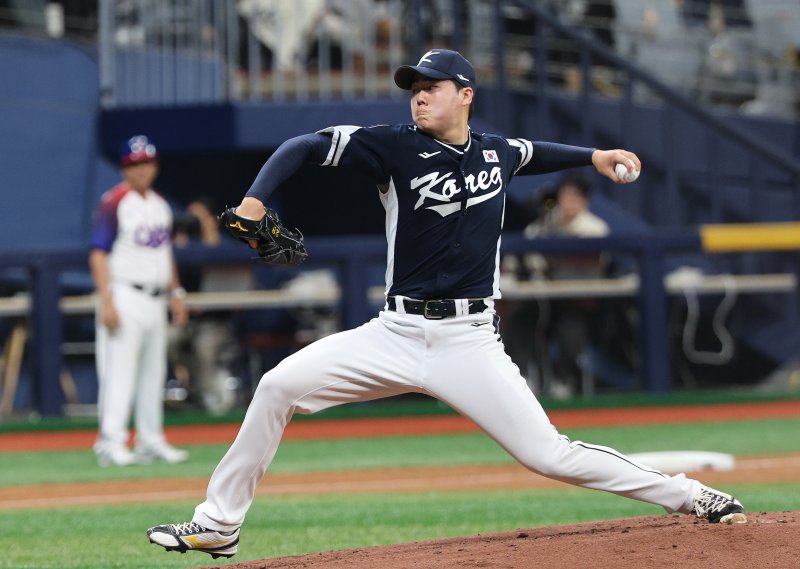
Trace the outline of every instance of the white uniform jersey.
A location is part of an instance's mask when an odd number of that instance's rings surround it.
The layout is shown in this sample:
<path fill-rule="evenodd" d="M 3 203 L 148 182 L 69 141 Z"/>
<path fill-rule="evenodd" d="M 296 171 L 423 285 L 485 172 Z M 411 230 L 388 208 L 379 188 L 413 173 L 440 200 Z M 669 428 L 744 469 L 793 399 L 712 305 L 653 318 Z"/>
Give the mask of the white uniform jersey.
<path fill-rule="evenodd" d="M 105 193 L 96 211 L 90 246 L 109 252 L 109 268 L 112 280 L 155 288 L 167 288 L 171 278 L 172 266 L 170 233 L 172 222 L 171 209 L 165 200 L 153 190 L 149 190 L 143 195 L 133 190 L 124 182 Z"/>
<path fill-rule="evenodd" d="M 133 190 L 124 182 L 105 193 L 96 209 L 90 247 L 108 252 L 110 288 L 120 325 L 111 331 L 98 319 L 96 334 L 98 381 L 98 411 L 100 423 L 100 433 L 95 449 L 99 453 L 109 452 L 113 449 L 125 447 L 128 439 L 128 424 L 132 409 L 136 408 L 136 446 L 142 448 L 160 448 L 166 444 L 163 432 L 163 394 L 166 375 L 167 291 L 172 275 L 172 259 L 170 233 L 172 216 L 168 203 L 152 189 L 143 195 Z"/>

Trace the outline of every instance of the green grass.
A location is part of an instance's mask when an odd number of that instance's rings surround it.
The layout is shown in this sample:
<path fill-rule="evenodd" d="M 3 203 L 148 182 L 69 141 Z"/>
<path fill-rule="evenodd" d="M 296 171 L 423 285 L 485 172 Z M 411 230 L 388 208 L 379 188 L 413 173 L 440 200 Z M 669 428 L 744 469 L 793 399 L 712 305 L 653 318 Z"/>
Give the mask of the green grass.
<path fill-rule="evenodd" d="M 730 453 L 737 455 L 749 455 L 794 452 L 800 452 L 800 418 L 756 420 L 733 422 L 692 423 L 665 425 L 651 425 L 632 427 L 617 427 L 582 429 L 564 429 L 563 432 L 572 438 L 613 447 L 625 453 L 668 450 L 705 450 Z"/>
<path fill-rule="evenodd" d="M 282 444 L 271 470 L 275 472 L 290 472 L 464 464 L 493 464 L 513 462 L 512 458 L 483 433 L 470 434 L 314 441 L 287 441 Z M 792 452 L 800 452 L 800 419 L 774 419 L 776 420 L 641 426 L 580 429 L 564 429 L 564 433 L 574 439 L 615 448 L 624 453 L 667 450 L 707 450 L 741 455 Z M 0 486 L 61 482 L 82 482 L 117 479 L 174 477 L 209 477 L 228 445 L 191 446 L 192 458 L 188 463 L 180 465 L 154 465 L 117 469 L 97 469 L 92 451 L 82 451 L 0 454 Z"/>
<path fill-rule="evenodd" d="M 237 561 L 451 536 L 512 530 L 518 528 L 660 513 L 660 508 L 603 493 L 577 489 L 382 494 L 294 497 L 259 497 L 248 515 Z M 186 501 L 157 504 L 55 508 L 50 510 L 24 510 L 0 512 L 0 534 L 5 538 L 0 568 L 37 569 L 178 568 L 213 564 L 209 556 L 168 554 L 148 544 L 143 530 L 158 523 L 189 520 L 195 504 Z M 292 472 L 396 466 L 505 463 L 513 460 L 483 433 L 440 436 L 318 441 L 287 441 L 281 447 L 272 471 Z M 774 420 L 581 429 L 564 429 L 570 437 L 617 448 L 624 452 L 699 449 L 745 454 L 800 452 L 800 418 Z M 100 469 L 95 465 L 92 451 L 0 454 L 0 486 L 50 482 L 68 482 L 113 479 L 197 476 L 207 478 L 226 449 L 223 445 L 192 447 L 192 459 L 185 465 Z M 800 483 L 726 486 L 752 511 L 800 510 Z"/>
<path fill-rule="evenodd" d="M 660 508 L 603 493 L 580 489 L 398 494 L 375 494 L 336 496 L 259 498 L 251 510 L 243 530 L 240 553 L 233 560 L 242 561 L 271 557 L 481 533 L 592 520 L 664 513 Z M 48 511 L 5 511 L 0 519 L 0 534 L 6 537 L 0 568 L 29 569 L 123 569 L 192 567 L 211 564 L 211 558 L 200 554 L 169 554 L 147 542 L 144 531 L 148 526 L 163 522 L 189 519 L 194 504 L 183 502 L 134 506 L 59 508 Z M 752 511 L 800 510 L 800 484 L 775 484 L 770 486 L 742 485 L 727 488 L 742 498 Z"/>
<path fill-rule="evenodd" d="M 650 394 L 646 392 L 599 394 L 587 399 L 575 398 L 564 400 L 541 399 L 546 410 L 646 406 L 679 405 L 691 406 L 723 403 L 752 403 L 800 399 L 800 393 L 797 389 L 782 391 L 766 391 L 749 388 L 726 388 L 725 389 L 691 390 L 677 389 L 665 394 Z M 451 414 L 457 413 L 445 404 L 430 397 L 417 394 L 407 394 L 381 400 L 336 406 L 322 412 L 311 415 L 298 415 L 292 420 L 299 421 L 377 417 L 412 416 Z M 4 419 L 0 424 L 0 433 L 9 432 L 46 431 L 80 429 L 96 429 L 98 420 L 94 417 L 43 417 L 35 413 Z M 165 424 L 170 425 L 241 423 L 245 410 L 237 409 L 221 416 L 211 416 L 204 411 L 189 409 L 170 409 L 165 416 Z"/>

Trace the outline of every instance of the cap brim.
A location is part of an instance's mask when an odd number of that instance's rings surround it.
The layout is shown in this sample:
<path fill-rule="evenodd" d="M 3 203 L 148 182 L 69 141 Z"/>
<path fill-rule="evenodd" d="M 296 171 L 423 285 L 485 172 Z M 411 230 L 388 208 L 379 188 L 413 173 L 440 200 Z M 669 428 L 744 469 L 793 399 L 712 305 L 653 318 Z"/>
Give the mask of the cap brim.
<path fill-rule="evenodd" d="M 137 157 L 133 158 L 127 157 L 121 159 L 119 163 L 123 166 L 127 166 L 147 162 L 155 162 L 158 160 L 157 156 L 153 156 L 149 157 Z"/>
<path fill-rule="evenodd" d="M 415 76 L 418 73 L 423 76 L 432 79 L 441 80 L 454 78 L 450 75 L 437 70 L 421 66 L 410 66 L 406 65 L 398 68 L 395 73 L 394 78 L 395 84 L 402 89 L 407 90 L 411 89 Z"/>

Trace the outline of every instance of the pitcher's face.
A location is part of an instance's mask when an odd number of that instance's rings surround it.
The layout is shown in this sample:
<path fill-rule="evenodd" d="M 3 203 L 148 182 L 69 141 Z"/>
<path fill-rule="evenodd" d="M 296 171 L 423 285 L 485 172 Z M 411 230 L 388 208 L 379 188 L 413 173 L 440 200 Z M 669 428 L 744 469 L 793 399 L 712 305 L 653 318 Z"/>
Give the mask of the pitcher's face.
<path fill-rule="evenodd" d="M 442 133 L 460 125 L 466 118 L 464 108 L 468 110 L 472 94 L 472 88 L 458 89 L 452 80 L 435 80 L 418 76 L 412 84 L 411 110 L 413 122 L 423 131 L 436 136 L 437 133 Z"/>

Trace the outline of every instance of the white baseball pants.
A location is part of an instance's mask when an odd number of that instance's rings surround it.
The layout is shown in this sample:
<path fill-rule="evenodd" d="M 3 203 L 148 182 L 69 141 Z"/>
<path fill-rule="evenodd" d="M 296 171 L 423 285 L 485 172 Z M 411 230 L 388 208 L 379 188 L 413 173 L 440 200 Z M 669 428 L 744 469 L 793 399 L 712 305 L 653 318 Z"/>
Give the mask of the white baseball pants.
<path fill-rule="evenodd" d="M 157 447 L 163 444 L 163 399 L 166 376 L 166 335 L 168 323 L 166 300 L 164 296 L 155 297 L 124 284 L 112 284 L 112 293 L 120 321 L 119 327 L 112 333 L 98 321 L 96 329 L 96 358 L 99 388 L 98 397 L 99 431 L 98 450 L 105 446 L 126 446 L 128 439 L 128 426 L 132 411 L 135 406 L 136 445 L 143 447 Z"/>
<path fill-rule="evenodd" d="M 409 392 L 423 393 L 436 397 L 476 423 L 525 467 L 547 477 L 592 489 L 603 490 L 664 507 L 668 511 L 690 512 L 693 497 L 700 492 L 700 483 L 681 475 L 669 476 L 645 467 L 609 448 L 568 440 L 551 425 L 545 412 L 506 353 L 493 324 L 493 312 L 430 321 L 421 316 L 385 311 L 361 327 L 326 337 L 293 354 L 263 376 L 236 439 L 215 470 L 209 482 L 206 501 L 197 506 L 193 520 L 206 528 L 225 531 L 240 527 L 253 500 L 257 486 L 276 453 L 283 431 L 294 413 L 312 413 L 346 402 L 367 401 Z"/>

